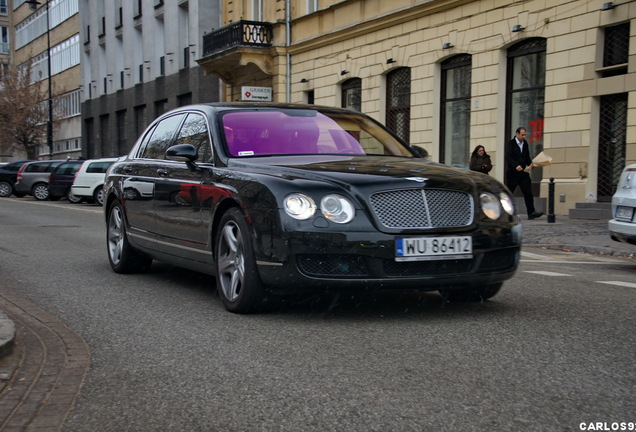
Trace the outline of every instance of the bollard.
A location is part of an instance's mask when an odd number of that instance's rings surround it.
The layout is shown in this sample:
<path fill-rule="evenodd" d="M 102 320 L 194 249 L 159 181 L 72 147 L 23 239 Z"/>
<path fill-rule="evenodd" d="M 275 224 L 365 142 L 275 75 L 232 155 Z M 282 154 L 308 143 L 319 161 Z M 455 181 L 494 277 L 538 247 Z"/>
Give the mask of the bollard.
<path fill-rule="evenodd" d="M 552 176 L 550 179 L 548 194 L 548 209 L 547 222 L 550 223 L 554 223 L 555 221 L 554 207 L 555 189 L 554 179 Z"/>

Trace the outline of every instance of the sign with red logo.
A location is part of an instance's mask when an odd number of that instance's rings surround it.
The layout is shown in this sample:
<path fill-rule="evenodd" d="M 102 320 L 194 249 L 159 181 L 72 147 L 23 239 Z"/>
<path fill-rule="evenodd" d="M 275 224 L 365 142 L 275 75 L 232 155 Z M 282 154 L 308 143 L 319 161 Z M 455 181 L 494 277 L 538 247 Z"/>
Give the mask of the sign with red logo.
<path fill-rule="evenodd" d="M 254 87 L 242 86 L 242 101 L 272 101 L 272 87 Z"/>

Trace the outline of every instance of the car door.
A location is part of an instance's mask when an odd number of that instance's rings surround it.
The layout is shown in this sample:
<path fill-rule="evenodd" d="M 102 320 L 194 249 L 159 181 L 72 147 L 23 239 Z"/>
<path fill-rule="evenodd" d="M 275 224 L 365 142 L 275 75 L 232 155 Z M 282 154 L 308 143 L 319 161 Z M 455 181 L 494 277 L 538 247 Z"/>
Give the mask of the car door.
<path fill-rule="evenodd" d="M 209 260 L 209 253 L 205 252 L 210 241 L 206 216 L 210 211 L 209 188 L 205 186 L 210 175 L 209 170 L 193 166 L 181 161 L 170 161 L 166 160 L 156 181 L 155 202 L 155 209 L 157 229 L 161 236 L 163 252 L 185 256 L 189 259 L 205 262 Z M 198 112 L 190 112 L 182 124 L 172 145 L 183 144 L 191 144 L 198 150 L 197 164 L 204 164 L 211 158 L 211 144 L 208 125 L 205 116 Z"/>
<path fill-rule="evenodd" d="M 156 183 L 168 163 L 164 158 L 166 149 L 170 146 L 177 131 L 186 114 L 178 114 L 164 118 L 148 131 L 138 153 L 121 167 L 123 176 L 122 191 L 126 209 L 126 213 L 130 229 L 129 233 L 133 240 L 143 246 L 155 250 L 159 250 L 158 233 L 154 205 L 156 190 Z"/>

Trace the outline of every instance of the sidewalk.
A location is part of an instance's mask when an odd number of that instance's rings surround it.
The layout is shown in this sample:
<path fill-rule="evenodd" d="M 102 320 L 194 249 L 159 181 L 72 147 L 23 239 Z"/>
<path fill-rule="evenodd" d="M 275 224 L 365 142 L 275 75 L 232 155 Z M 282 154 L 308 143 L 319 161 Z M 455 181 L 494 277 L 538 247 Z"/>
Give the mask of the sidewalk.
<path fill-rule="evenodd" d="M 636 258 L 636 245 L 617 242 L 610 238 L 608 228 L 608 219 L 600 220 L 587 220 L 571 219 L 567 216 L 555 216 L 555 223 L 548 223 L 545 215 L 537 219 L 528 221 L 524 214 L 522 218 L 523 234 L 523 245 L 530 247 L 541 247 L 546 249 L 585 253 L 599 255 L 606 255 L 622 257 Z"/>

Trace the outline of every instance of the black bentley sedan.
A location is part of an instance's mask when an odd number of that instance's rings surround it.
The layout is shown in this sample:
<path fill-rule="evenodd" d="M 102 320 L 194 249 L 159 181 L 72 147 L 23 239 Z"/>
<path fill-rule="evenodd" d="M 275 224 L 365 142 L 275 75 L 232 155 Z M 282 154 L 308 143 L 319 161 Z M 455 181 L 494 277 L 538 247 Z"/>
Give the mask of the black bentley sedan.
<path fill-rule="evenodd" d="M 108 171 L 104 189 L 108 256 L 113 270 L 118 273 L 141 272 L 149 267 L 153 259 L 216 276 L 218 292 L 227 310 L 242 313 L 258 310 L 267 295 L 302 290 L 398 289 L 438 290 L 449 299 L 482 300 L 493 297 L 518 268 L 522 232 L 507 188 L 492 177 L 427 161 L 372 118 L 349 110 L 308 105 L 228 103 L 190 105 L 167 112 L 154 121 L 140 137 L 129 155 L 118 160 Z"/>

